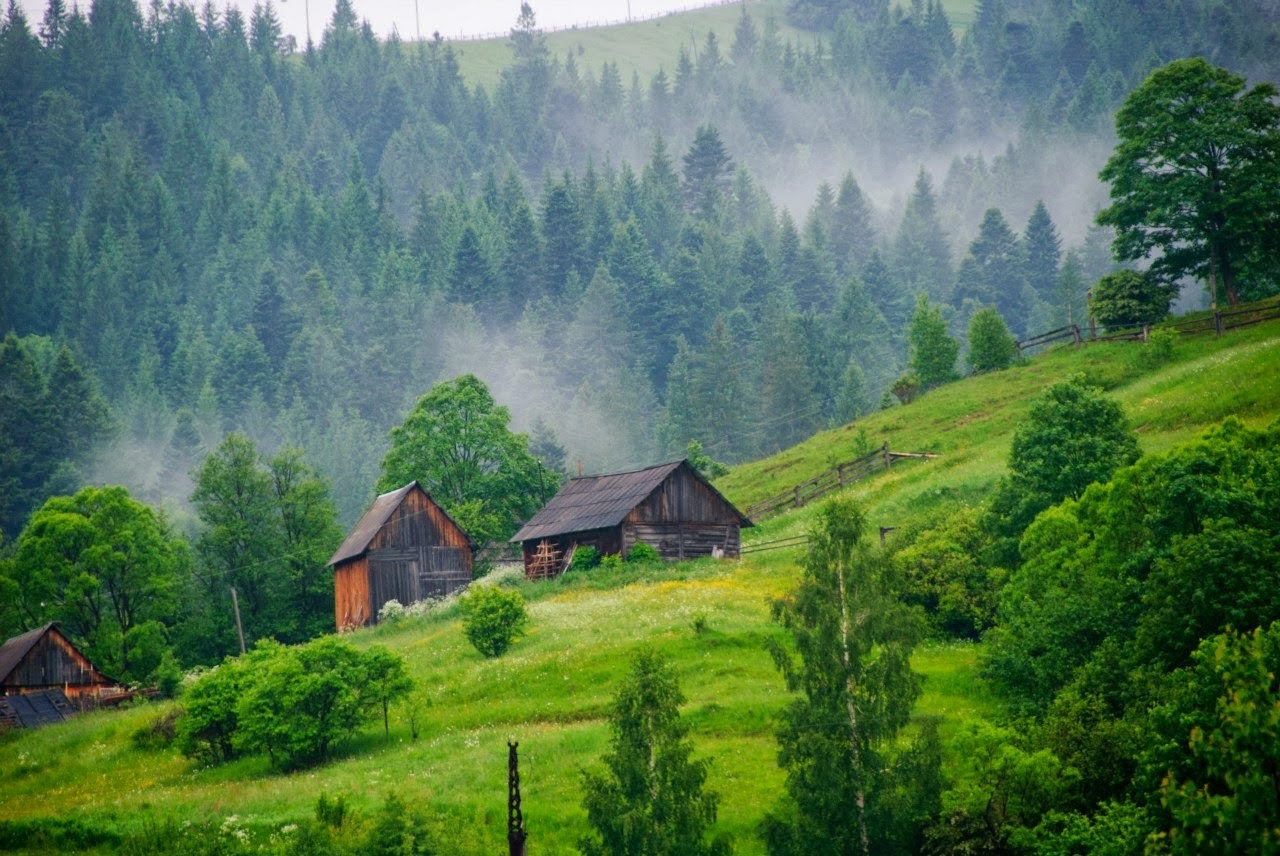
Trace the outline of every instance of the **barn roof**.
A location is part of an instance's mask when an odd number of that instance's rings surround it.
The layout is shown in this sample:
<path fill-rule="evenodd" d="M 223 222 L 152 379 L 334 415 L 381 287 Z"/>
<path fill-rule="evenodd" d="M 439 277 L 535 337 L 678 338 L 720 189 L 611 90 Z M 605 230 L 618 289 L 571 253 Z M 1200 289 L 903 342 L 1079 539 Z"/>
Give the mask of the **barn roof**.
<path fill-rule="evenodd" d="M 13 726 L 31 728 L 62 721 L 71 718 L 76 712 L 64 693 L 60 688 L 12 696 L 0 697 L 0 722 L 6 722 Z"/>
<path fill-rule="evenodd" d="M 327 564 L 331 565 L 357 557 L 364 553 L 375 536 L 410 492 L 416 489 L 423 492 L 429 501 L 437 505 L 416 480 L 399 489 L 379 495 L 357 522 Z M 441 514 L 462 532 L 463 530 L 441 507 Z"/>
<path fill-rule="evenodd" d="M 683 459 L 633 471 L 572 479 L 509 540 L 514 543 L 570 533 L 609 528 L 619 525 L 628 514 L 682 466 L 739 516 L 741 525 L 750 526 L 752 522 L 739 512 L 695 469 Z"/>
<path fill-rule="evenodd" d="M 51 622 L 45 625 L 9 639 L 0 648 L 0 684 L 4 683 L 27 655 L 48 632 L 56 627 L 56 622 Z"/>

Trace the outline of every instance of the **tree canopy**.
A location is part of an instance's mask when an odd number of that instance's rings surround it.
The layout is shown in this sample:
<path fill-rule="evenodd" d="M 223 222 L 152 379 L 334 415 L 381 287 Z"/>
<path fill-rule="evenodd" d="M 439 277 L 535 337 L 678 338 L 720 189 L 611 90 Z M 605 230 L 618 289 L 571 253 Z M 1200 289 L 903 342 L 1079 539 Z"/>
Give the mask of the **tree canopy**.
<path fill-rule="evenodd" d="M 559 476 L 530 454 L 528 436 L 509 430 L 510 412 L 495 402 L 487 386 L 474 375 L 464 374 L 452 381 L 438 383 L 420 399 L 403 422 L 391 430 L 391 447 L 383 459 L 378 491 L 389 491 L 416 480 L 479 544 L 506 539 L 540 506 L 548 485 L 559 485 Z"/>
<path fill-rule="evenodd" d="M 1115 118 L 1119 144 L 1099 176 L 1111 184 L 1112 205 L 1098 213 L 1097 222 L 1117 229 L 1112 251 L 1119 260 L 1150 259 L 1150 272 L 1168 282 L 1190 275 L 1207 281 L 1215 297 L 1219 287 L 1233 305 L 1244 295 L 1263 292 L 1280 274 L 1276 251 L 1280 246 L 1280 108 L 1274 83 L 1260 83 L 1247 90 L 1244 78 L 1199 58 L 1176 60 L 1156 70 L 1128 96 Z"/>

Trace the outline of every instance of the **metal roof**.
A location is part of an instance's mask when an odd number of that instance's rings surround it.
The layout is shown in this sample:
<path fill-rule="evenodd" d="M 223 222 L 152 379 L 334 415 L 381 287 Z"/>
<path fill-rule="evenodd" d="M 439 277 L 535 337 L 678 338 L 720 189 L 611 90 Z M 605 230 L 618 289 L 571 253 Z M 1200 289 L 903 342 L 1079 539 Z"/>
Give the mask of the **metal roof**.
<path fill-rule="evenodd" d="M 509 540 L 513 543 L 570 533 L 609 528 L 619 525 L 628 514 L 687 461 L 683 459 L 635 471 L 576 478 L 572 479 Z M 692 467 L 687 469 L 741 517 L 745 525 L 752 525 Z"/>
<path fill-rule="evenodd" d="M 38 692 L 4 697 L 0 697 L 0 721 L 6 721 L 16 726 L 30 728 L 63 721 L 72 717 L 77 712 L 61 689 L 53 689 Z"/>
<path fill-rule="evenodd" d="M 9 639 L 0 648 L 0 684 L 3 684 L 26 656 L 45 634 L 55 627 L 56 622 L 51 622 L 45 625 Z"/>
<path fill-rule="evenodd" d="M 357 522 L 327 564 L 331 566 L 339 562 L 357 557 L 364 553 L 375 536 L 411 491 L 416 488 L 422 492 L 433 505 L 439 506 L 416 480 L 399 489 L 379 495 Z M 441 513 L 456 527 L 457 523 L 440 507 Z M 459 531 L 471 542 L 470 536 L 458 526 Z"/>

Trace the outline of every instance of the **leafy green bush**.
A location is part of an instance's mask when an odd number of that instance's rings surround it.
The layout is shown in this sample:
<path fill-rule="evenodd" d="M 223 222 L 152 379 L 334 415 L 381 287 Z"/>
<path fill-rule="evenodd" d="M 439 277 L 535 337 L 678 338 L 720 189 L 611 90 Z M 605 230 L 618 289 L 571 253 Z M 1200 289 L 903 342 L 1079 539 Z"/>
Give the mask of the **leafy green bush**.
<path fill-rule="evenodd" d="M 600 563 L 600 568 L 604 571 L 616 571 L 621 569 L 623 562 L 621 555 L 617 554 L 609 554 L 602 557 Z"/>
<path fill-rule="evenodd" d="M 589 570 L 598 566 L 601 560 L 601 555 L 599 551 L 596 547 L 590 545 L 577 547 L 573 555 L 571 568 L 574 570 Z"/>
<path fill-rule="evenodd" d="M 269 640 L 260 643 L 247 655 L 230 659 L 192 685 L 185 698 L 184 713 L 177 723 L 177 744 L 184 754 L 218 762 L 242 753 L 266 753 L 274 766 L 291 769 L 328 760 L 335 746 L 353 733 L 358 726 L 382 711 L 384 719 L 389 702 L 411 692 L 412 684 L 404 674 L 403 662 L 380 645 L 363 653 L 337 637 L 325 637 L 301 647 L 286 647 Z"/>
<path fill-rule="evenodd" d="M 1142 354 L 1143 362 L 1150 367 L 1160 366 L 1171 362 L 1174 356 L 1174 348 L 1177 335 L 1173 330 L 1159 329 L 1150 332 Z"/>
<path fill-rule="evenodd" d="M 502 589 L 494 586 L 480 585 L 472 587 L 459 601 L 464 617 L 464 631 L 468 639 L 482 655 L 495 658 L 505 652 L 522 633 L 528 619 L 523 596 L 518 590 Z"/>
<path fill-rule="evenodd" d="M 1133 270 L 1122 270 L 1102 277 L 1092 290 L 1091 310 L 1096 321 L 1109 330 L 1125 329 L 1158 322 L 1168 314 L 1169 307 L 1178 290 L 1176 283 L 1163 282 L 1147 273 Z"/>
<path fill-rule="evenodd" d="M 1017 343 L 1000 314 L 993 308 L 984 308 L 974 313 L 970 320 L 968 331 L 968 348 L 967 361 L 975 373 L 1005 369 L 1014 362 L 1018 355 Z"/>
<path fill-rule="evenodd" d="M 639 542 L 632 547 L 626 558 L 627 563 L 646 564 L 651 564 L 661 562 L 661 557 L 657 549 L 647 543 Z"/>

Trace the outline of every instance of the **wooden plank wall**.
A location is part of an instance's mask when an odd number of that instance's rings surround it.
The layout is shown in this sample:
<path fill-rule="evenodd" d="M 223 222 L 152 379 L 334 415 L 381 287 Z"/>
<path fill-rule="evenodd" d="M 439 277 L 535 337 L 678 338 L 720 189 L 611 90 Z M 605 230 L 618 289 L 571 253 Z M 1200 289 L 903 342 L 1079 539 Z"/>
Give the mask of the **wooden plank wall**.
<path fill-rule="evenodd" d="M 335 567 L 335 615 L 336 625 L 339 630 L 348 630 L 365 625 L 370 617 L 370 609 L 368 560 L 366 556 L 362 556 Z"/>
<path fill-rule="evenodd" d="M 623 527 L 624 542 L 628 552 L 636 543 L 643 542 L 655 547 L 664 560 L 673 561 L 713 555 L 714 549 L 719 548 L 726 557 L 737 558 L 740 554 L 740 529 L 738 525 L 697 523 L 669 523 L 665 524 L 628 524 Z"/>
<path fill-rule="evenodd" d="M 626 523 L 635 524 L 688 523 L 710 523 L 739 525 L 740 519 L 732 507 L 691 473 L 687 468 L 682 466 L 676 469 L 650 496 L 627 515 Z"/>
<path fill-rule="evenodd" d="M 32 648 L 20 662 L 5 682 L 4 687 L 11 690 L 29 689 L 62 688 L 71 696 L 102 686 L 109 686 L 112 682 L 96 670 L 90 662 L 67 640 L 55 629 L 51 629 Z"/>

